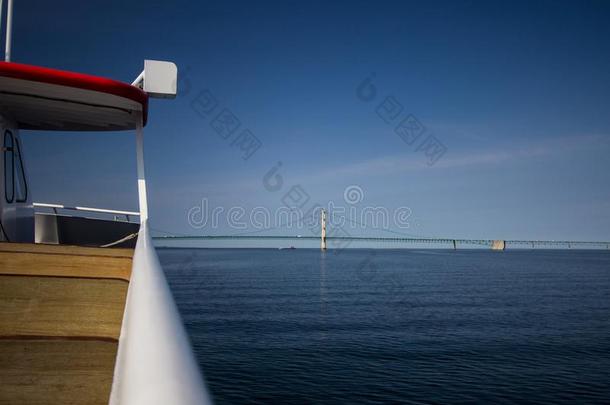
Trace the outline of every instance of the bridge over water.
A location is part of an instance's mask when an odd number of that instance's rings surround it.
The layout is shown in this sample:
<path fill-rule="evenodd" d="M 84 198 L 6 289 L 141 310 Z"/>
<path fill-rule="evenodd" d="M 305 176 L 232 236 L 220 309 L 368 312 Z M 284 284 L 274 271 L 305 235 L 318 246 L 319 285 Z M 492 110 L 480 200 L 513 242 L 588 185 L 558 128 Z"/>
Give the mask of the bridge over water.
<path fill-rule="evenodd" d="M 486 248 L 494 250 L 517 249 L 597 249 L 610 250 L 610 241 L 578 241 L 556 240 L 502 240 L 451 238 L 442 238 L 410 236 L 375 237 L 371 236 L 352 236 L 344 232 L 332 232 L 327 236 L 327 212 L 322 208 L 319 225 L 319 236 L 313 234 L 311 227 L 312 235 L 255 235 L 256 231 L 244 234 L 226 235 L 165 235 L 153 237 L 156 241 L 165 242 L 196 241 L 257 241 L 261 242 L 278 241 L 319 242 L 321 250 L 326 250 L 328 246 L 334 249 L 361 247 L 410 247 L 447 248 L 455 249 Z M 397 232 L 386 229 L 380 230 L 396 234 Z M 335 227 L 334 231 L 340 231 L 343 227 Z"/>
<path fill-rule="evenodd" d="M 329 249 L 349 248 L 363 246 L 363 243 L 367 243 L 367 247 L 423 247 L 456 249 L 485 248 L 497 250 L 514 249 L 597 249 L 610 250 L 610 242 L 598 241 L 536 240 L 506 240 L 472 239 L 434 238 L 400 237 L 374 237 L 352 236 L 327 236 L 325 240 Z M 284 241 L 288 242 L 307 241 L 315 243 L 321 241 L 321 237 L 317 236 L 285 235 L 273 235 L 269 236 L 255 235 L 166 235 L 153 237 L 157 242 L 174 242 L 172 244 L 182 241 L 255 241 L 263 242 Z"/>

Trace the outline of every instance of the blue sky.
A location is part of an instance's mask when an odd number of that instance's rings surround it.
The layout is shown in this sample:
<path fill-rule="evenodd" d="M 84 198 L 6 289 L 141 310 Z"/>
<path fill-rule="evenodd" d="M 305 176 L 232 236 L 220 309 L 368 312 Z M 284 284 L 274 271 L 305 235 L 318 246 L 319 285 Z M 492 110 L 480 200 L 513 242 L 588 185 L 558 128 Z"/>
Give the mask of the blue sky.
<path fill-rule="evenodd" d="M 428 236 L 476 238 L 610 240 L 610 23 L 609 2 L 419 2 L 271 2 L 19 1 L 15 4 L 13 61 L 95 74 L 129 82 L 141 71 L 144 59 L 172 60 L 179 66 L 181 95 L 174 101 L 152 100 L 145 141 L 152 227 L 178 233 L 236 233 L 223 224 L 217 229 L 192 229 L 187 219 L 189 210 L 207 198 L 210 207 L 279 208 L 283 194 L 293 185 L 301 185 L 314 202 L 344 204 L 344 188 L 357 185 L 365 194 L 358 206 L 410 207 L 410 229 L 390 227 L 395 231 Z M 22 133 L 35 201 L 137 210 L 134 136 L 131 132 L 103 134 Z M 245 161 L 240 150 L 217 134 L 211 126 L 214 115 L 202 119 L 191 104 L 200 91 L 209 91 L 218 102 L 217 112 L 227 107 L 261 142 L 261 148 Z M 387 124 L 375 110 L 390 95 L 404 107 L 397 121 L 411 113 L 427 129 L 420 141 L 431 135 L 446 147 L 446 153 L 431 167 L 416 144 L 408 145 L 393 131 L 398 121 Z M 262 177 L 280 160 L 285 188 L 272 193 L 263 186 Z M 356 96 L 359 84 L 372 74 L 377 93 L 374 101 L 365 102 Z"/>

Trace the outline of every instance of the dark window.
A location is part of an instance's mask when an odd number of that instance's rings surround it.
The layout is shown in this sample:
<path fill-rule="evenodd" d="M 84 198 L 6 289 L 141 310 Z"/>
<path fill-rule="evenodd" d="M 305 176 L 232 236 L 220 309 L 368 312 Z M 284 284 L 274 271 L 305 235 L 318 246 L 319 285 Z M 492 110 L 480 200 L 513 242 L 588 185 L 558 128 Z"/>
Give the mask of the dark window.
<path fill-rule="evenodd" d="M 4 134 L 4 142 L 3 146 L 4 156 L 4 178 L 5 198 L 8 203 L 12 203 L 14 199 L 14 193 L 15 189 L 14 180 L 14 138 L 11 132 L 7 130 Z"/>

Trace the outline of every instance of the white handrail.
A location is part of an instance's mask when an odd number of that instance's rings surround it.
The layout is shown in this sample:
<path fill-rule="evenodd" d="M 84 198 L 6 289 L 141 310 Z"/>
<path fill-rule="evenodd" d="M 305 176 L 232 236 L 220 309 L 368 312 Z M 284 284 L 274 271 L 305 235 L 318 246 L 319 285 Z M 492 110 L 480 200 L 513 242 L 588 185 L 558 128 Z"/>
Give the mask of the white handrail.
<path fill-rule="evenodd" d="M 105 213 L 111 214 L 122 215 L 139 216 L 140 214 L 139 212 L 119 210 L 106 209 L 89 207 L 78 206 L 72 207 L 59 204 L 43 203 L 38 203 L 34 202 L 33 205 L 35 207 L 40 207 L 58 209 L 72 210 L 92 212 Z"/>
<path fill-rule="evenodd" d="M 120 336 L 109 405 L 208 405 L 212 402 L 190 344 L 189 339 L 160 264 L 148 230 L 147 221 L 142 221 L 134 254 L 131 277 L 128 289 Z"/>

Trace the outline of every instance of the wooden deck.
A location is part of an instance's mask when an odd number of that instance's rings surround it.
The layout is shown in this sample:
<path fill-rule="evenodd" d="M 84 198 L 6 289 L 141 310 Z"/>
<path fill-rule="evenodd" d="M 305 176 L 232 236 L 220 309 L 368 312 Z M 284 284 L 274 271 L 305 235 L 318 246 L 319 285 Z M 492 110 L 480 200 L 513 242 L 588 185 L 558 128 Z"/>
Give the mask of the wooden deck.
<path fill-rule="evenodd" d="M 64 246 L 0 243 L 0 404 L 107 404 L 109 396 L 133 253 L 133 249 L 107 249 Z"/>

